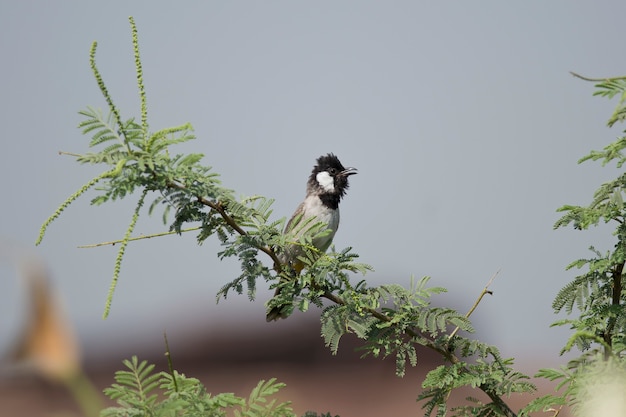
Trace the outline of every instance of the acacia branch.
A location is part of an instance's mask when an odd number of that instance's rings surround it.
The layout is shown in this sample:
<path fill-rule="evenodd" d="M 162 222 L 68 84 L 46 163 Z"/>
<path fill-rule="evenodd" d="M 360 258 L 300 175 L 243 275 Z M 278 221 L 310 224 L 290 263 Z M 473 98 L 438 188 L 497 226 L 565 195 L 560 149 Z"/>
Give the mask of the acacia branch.
<path fill-rule="evenodd" d="M 506 404 L 502 398 L 495 393 L 487 385 L 478 385 L 477 387 L 486 394 L 506 417 L 517 417 L 517 414 Z M 452 364 L 456 364 L 462 361 L 452 352 L 438 347 L 434 342 L 430 341 L 429 343 L 420 343 L 421 345 L 434 351 L 441 355 Z M 373 308 L 366 307 L 364 310 L 381 321 L 386 322 L 392 321 L 390 317 Z M 323 297 L 339 305 L 346 305 L 346 302 L 340 297 L 326 290 L 322 296 Z M 420 337 L 420 335 L 412 329 L 406 329 L 405 331 L 406 335 L 412 338 Z M 490 280 L 486 288 L 490 285 L 499 271 L 498 270 Z M 466 367 L 465 369 L 468 373 L 470 372 Z M 467 314 L 469 315 L 474 310 L 472 310 Z M 477 305 L 480 300 L 479 298 L 476 304 Z M 480 298 L 485 295 L 483 293 Z"/>
<path fill-rule="evenodd" d="M 246 236 L 249 234 L 227 213 L 226 209 L 221 201 L 213 201 L 201 196 L 196 195 L 197 201 L 217 212 L 230 228 L 242 236 Z M 259 246 L 257 249 L 269 256 L 274 263 L 274 270 L 278 273 L 280 273 L 282 269 L 280 260 L 272 248 L 264 246 Z M 189 189 L 176 181 L 170 180 L 167 184 L 168 187 L 188 192 Z"/>

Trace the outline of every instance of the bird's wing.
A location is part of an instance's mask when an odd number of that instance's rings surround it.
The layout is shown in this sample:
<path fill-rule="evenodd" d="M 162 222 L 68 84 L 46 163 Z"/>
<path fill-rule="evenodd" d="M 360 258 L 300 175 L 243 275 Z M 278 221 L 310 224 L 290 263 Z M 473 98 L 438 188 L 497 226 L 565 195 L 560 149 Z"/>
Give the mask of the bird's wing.
<path fill-rule="evenodd" d="M 304 202 L 302 202 L 297 208 L 288 222 L 285 228 L 283 233 L 287 233 L 289 231 L 293 230 L 297 225 L 305 216 Z"/>

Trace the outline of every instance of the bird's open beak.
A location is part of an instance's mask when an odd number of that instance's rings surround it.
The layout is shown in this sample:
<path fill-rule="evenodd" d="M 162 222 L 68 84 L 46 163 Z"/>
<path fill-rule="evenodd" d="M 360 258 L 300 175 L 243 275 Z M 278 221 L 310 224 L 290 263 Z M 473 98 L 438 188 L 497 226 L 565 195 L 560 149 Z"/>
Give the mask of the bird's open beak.
<path fill-rule="evenodd" d="M 353 175 L 358 173 L 356 168 L 350 167 L 347 168 L 340 172 L 340 175 L 345 176 Z"/>

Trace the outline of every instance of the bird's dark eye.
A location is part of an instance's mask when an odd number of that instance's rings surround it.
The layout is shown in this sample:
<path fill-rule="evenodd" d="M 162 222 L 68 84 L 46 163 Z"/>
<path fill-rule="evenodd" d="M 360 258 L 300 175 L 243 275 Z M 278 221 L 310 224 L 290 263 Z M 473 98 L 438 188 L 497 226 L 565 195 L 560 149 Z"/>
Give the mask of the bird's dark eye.
<path fill-rule="evenodd" d="M 328 173 L 332 176 L 336 175 L 337 171 L 335 168 L 329 168 L 328 171 Z"/>

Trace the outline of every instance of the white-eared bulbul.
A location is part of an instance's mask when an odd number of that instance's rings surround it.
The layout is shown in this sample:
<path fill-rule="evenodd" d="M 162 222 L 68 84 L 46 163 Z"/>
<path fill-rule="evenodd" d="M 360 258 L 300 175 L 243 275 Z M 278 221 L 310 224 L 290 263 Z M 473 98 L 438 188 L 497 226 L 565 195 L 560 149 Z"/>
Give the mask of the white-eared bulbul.
<path fill-rule="evenodd" d="M 298 225 L 309 220 L 311 225 L 319 222 L 326 224 L 330 232 L 312 240 L 313 245 L 322 253 L 328 249 L 338 228 L 340 219 L 339 204 L 349 186 L 348 181 L 349 176 L 357 173 L 355 168 L 345 168 L 334 154 L 330 153 L 318 158 L 307 183 L 307 190 L 305 199 L 298 207 L 286 226 L 285 231 L 296 231 L 296 240 L 308 227 L 298 230 Z M 297 244 L 290 244 L 279 256 L 281 263 L 294 271 L 296 275 L 300 273 L 304 266 L 297 258 L 304 255 L 303 249 Z M 273 307 L 268 313 L 266 318 L 268 322 L 286 317 L 291 309 L 288 305 Z M 276 288 L 276 294 L 280 293 L 280 288 Z"/>

